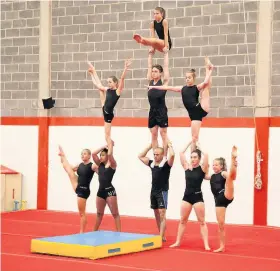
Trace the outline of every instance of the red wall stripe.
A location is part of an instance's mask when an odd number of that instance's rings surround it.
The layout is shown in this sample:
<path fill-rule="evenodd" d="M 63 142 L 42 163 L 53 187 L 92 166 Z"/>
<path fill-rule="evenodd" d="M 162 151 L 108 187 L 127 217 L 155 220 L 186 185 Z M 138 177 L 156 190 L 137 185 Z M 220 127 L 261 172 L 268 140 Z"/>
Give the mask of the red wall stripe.
<path fill-rule="evenodd" d="M 270 120 L 267 116 L 267 118 L 256 118 L 255 142 L 255 153 L 254 151 L 255 159 L 254 172 L 254 176 L 256 176 L 257 170 L 257 160 L 256 156 L 257 150 L 257 141 L 258 139 L 259 149 L 262 154 L 261 170 L 262 190 L 254 189 L 254 225 L 263 225 L 261 226 L 267 225 L 267 201 L 268 193 L 267 195 L 268 187 L 268 166 L 269 134 L 269 128 Z"/>
<path fill-rule="evenodd" d="M 28 125 L 28 126 L 37 125 L 39 124 L 39 118 L 37 117 L 1 117 L 1 125 L 19 125 L 23 126 Z"/>
<path fill-rule="evenodd" d="M 49 142 L 49 121 L 48 117 L 40 117 L 39 119 L 38 148 L 38 172 L 37 197 L 37 209 L 45 210 L 47 209 L 48 189 L 48 160 L 49 152 L 48 154 Z"/>
<path fill-rule="evenodd" d="M 280 117 L 271 117 L 269 118 L 270 122 L 270 125 L 268 126 L 273 127 L 280 127 Z"/>
<path fill-rule="evenodd" d="M 255 127 L 254 120 L 253 118 L 206 118 L 203 122 L 203 127 L 220 128 L 251 128 Z M 103 126 L 104 122 L 102 117 L 94 117 L 93 118 L 87 117 L 67 117 L 69 118 L 61 117 L 50 117 L 50 125 L 53 126 Z M 124 118 L 118 117 L 113 120 L 113 126 L 141 127 L 147 127 L 148 122 L 147 118 Z M 188 118 L 179 117 L 177 118 L 169 118 L 169 127 L 190 127 L 191 123 Z"/>
<path fill-rule="evenodd" d="M 39 125 L 38 162 L 38 184 L 37 207 L 39 209 L 47 209 L 48 185 L 48 152 L 49 126 L 103 126 L 103 118 L 97 117 L 92 118 L 88 117 L 83 118 L 79 117 L 50 117 L 46 118 L 38 117 L 1 117 L 1 125 Z M 259 148 L 262 153 L 264 161 L 262 163 L 262 176 L 263 186 L 262 190 L 254 190 L 254 225 L 267 225 L 267 195 L 268 173 L 268 156 L 269 134 L 269 127 L 280 127 L 280 117 L 270 117 L 268 118 L 256 118 L 256 136 L 258 136 L 259 142 Z M 254 128 L 255 126 L 254 118 L 206 118 L 203 122 L 203 127 L 216 128 Z M 116 117 L 113 122 L 113 126 L 134 127 L 147 127 L 147 118 L 122 118 Z M 187 118 L 178 117 L 180 118 L 169 118 L 170 127 L 190 127 L 190 120 Z M 256 175 L 256 141 L 255 144 L 255 167 L 254 171 Z"/>

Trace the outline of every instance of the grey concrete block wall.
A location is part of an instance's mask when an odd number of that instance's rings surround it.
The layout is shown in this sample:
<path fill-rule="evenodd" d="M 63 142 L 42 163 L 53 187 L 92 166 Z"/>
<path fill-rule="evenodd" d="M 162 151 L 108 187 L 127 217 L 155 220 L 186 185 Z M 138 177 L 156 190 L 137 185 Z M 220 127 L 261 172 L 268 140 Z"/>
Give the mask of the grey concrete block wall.
<path fill-rule="evenodd" d="M 38 85 L 39 79 L 39 45 L 40 1 L 1 1 L 1 116 L 37 116 Z"/>
<path fill-rule="evenodd" d="M 183 85 L 186 70 L 194 67 L 197 71 L 197 82 L 201 82 L 205 74 L 204 63 L 204 56 L 208 55 L 216 67 L 213 76 L 213 86 L 211 90 L 211 112 L 208 116 L 217 117 L 249 117 L 253 115 L 252 106 L 254 102 L 257 22 L 258 6 L 257 1 L 196 1 L 88 1 L 53 1 L 52 16 L 52 37 L 51 94 L 56 100 L 56 107 L 51 110 L 51 116 L 101 116 L 101 107 L 98 90 L 94 89 L 90 78 L 87 73 L 87 60 L 92 61 L 104 83 L 109 75 L 121 76 L 125 58 L 130 57 L 134 59 L 133 65 L 127 74 L 124 91 L 116 109 L 116 116 L 139 117 L 146 117 L 148 113 L 147 91 L 144 86 L 147 82 L 146 77 L 148 48 L 137 44 L 132 38 L 134 32 L 149 36 L 149 24 L 152 19 L 152 11 L 155 6 L 161 6 L 166 9 L 173 43 L 173 47 L 169 54 L 169 63 L 171 79 L 170 85 Z M 31 115 L 36 114 L 35 106 L 38 92 L 38 39 L 39 1 L 27 2 L 5 2 L 1 4 L 2 40 L 2 79 L 1 83 L 2 115 Z M 280 115 L 279 108 L 279 55 L 277 44 L 279 40 L 279 3 L 275 5 L 273 41 L 273 74 L 272 79 L 273 87 L 271 105 L 278 104 L 270 110 L 272 115 Z M 182 104 L 180 95 L 175 93 L 167 93 L 167 102 L 170 117 L 177 116 L 188 116 Z M 156 53 L 153 62 L 163 64 L 163 55 Z M 19 37 L 24 37 L 20 42 Z"/>
<path fill-rule="evenodd" d="M 273 16 L 272 45 L 272 67 L 271 88 L 271 116 L 280 116 L 280 1 L 276 1 L 274 4 Z"/>
<path fill-rule="evenodd" d="M 161 6 L 166 9 L 170 27 L 170 31 L 173 42 L 173 47 L 169 55 L 171 80 L 170 84 L 183 85 L 186 70 L 192 67 L 197 70 L 197 82 L 201 82 L 205 74 L 204 67 L 204 56 L 208 55 L 216 66 L 211 93 L 211 116 L 218 117 L 252 116 L 252 109 L 254 90 L 254 70 L 256 46 L 256 25 L 258 5 L 254 1 L 245 3 L 245 14 L 243 3 L 239 1 L 225 3 L 214 1 L 131 1 L 96 2 L 95 6 L 89 1 L 54 2 L 53 11 L 52 82 L 52 94 L 57 100 L 59 108 L 52 110 L 52 115 L 73 116 L 101 116 L 101 111 L 98 91 L 92 87 L 91 79 L 87 74 L 87 60 L 93 61 L 100 77 L 104 80 L 111 75 L 121 76 L 125 58 L 130 57 L 134 59 L 133 65 L 126 78 L 125 89 L 116 109 L 116 116 L 145 117 L 148 113 L 147 91 L 144 86 L 147 82 L 146 77 L 148 48 L 137 44 L 132 38 L 134 32 L 149 36 L 149 24 L 152 18 L 152 11 L 155 6 Z M 167 100 L 170 116 L 186 116 L 179 94 L 168 93 Z M 155 63 L 163 63 L 162 55 L 157 53 L 154 58 Z M 248 16 L 248 22 L 244 25 L 244 16 Z"/>

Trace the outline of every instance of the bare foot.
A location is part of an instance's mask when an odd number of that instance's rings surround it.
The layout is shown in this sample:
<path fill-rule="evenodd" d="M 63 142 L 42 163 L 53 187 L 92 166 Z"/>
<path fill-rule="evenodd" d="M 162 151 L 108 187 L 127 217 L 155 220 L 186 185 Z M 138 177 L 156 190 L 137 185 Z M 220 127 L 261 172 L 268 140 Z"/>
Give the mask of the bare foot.
<path fill-rule="evenodd" d="M 209 57 L 207 55 L 205 58 L 205 66 L 208 66 L 210 63 Z"/>
<path fill-rule="evenodd" d="M 224 252 L 225 250 L 225 248 L 223 247 L 221 247 L 217 249 L 212 252 L 218 253 L 219 252 Z"/>
<path fill-rule="evenodd" d="M 207 55 L 205 58 L 205 66 L 210 70 L 214 68 L 214 66 L 210 61 Z"/>
<path fill-rule="evenodd" d="M 232 158 L 236 158 L 237 156 L 237 147 L 235 146 L 232 147 L 232 153 L 231 151 Z"/>
<path fill-rule="evenodd" d="M 59 144 L 59 154 L 57 155 L 61 156 L 65 156 L 64 152 L 61 146 Z"/>
<path fill-rule="evenodd" d="M 177 247 L 181 246 L 179 245 L 181 244 L 177 242 L 175 243 L 171 245 L 170 244 L 170 248 Z"/>
<path fill-rule="evenodd" d="M 133 37 L 133 38 L 137 43 L 141 43 L 142 42 L 142 38 L 139 34 L 135 34 Z"/>
<path fill-rule="evenodd" d="M 206 251 L 210 251 L 211 250 L 209 246 L 205 246 L 205 249 Z"/>

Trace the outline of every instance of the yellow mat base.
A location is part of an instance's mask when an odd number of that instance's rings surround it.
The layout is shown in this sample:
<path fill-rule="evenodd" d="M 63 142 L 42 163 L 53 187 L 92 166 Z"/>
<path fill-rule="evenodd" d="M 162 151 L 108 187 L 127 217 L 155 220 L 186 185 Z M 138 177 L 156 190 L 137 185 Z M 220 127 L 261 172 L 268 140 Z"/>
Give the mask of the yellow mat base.
<path fill-rule="evenodd" d="M 95 232 L 80 234 L 34 239 L 31 242 L 31 252 L 36 253 L 47 254 L 79 258 L 97 259 L 114 256 L 150 250 L 162 247 L 162 241 L 161 236 L 157 235 L 136 234 L 132 233 L 126 233 L 103 231 L 99 231 Z"/>

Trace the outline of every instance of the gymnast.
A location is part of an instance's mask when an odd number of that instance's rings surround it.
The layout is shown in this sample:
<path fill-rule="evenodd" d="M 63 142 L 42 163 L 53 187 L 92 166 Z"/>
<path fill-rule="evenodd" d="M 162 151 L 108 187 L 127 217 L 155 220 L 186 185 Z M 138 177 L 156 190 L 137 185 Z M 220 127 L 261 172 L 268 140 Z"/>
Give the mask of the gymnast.
<path fill-rule="evenodd" d="M 199 133 L 201 125 L 202 119 L 208 115 L 210 108 L 210 98 L 209 91 L 211 87 L 212 82 L 211 81 L 211 75 L 214 67 L 210 61 L 208 57 L 205 58 L 206 71 L 206 75 L 205 79 L 200 85 L 194 85 L 196 76 L 194 68 L 186 73 L 186 86 L 183 87 L 179 86 L 174 87 L 165 85 L 161 86 L 157 86 L 157 89 L 162 90 L 168 90 L 177 92 L 181 92 L 182 100 L 184 105 L 188 112 L 191 122 L 192 144 L 192 150 L 196 150 L 196 143 L 199 138 Z M 199 96 L 201 96 L 200 103 L 199 100 Z M 153 88 L 150 85 L 149 88 Z"/>
<path fill-rule="evenodd" d="M 95 224 L 94 231 L 98 230 L 103 218 L 106 205 L 108 205 L 115 222 L 116 231 L 121 232 L 121 222 L 119 213 L 118 209 L 117 196 L 116 190 L 112 184 L 113 177 L 116 171 L 117 165 L 113 155 L 113 147 L 114 143 L 111 139 L 109 146 L 104 146 L 98 149 L 92 153 L 92 157 L 96 165 L 94 169 L 99 176 L 99 188 L 97 194 L 96 201 L 97 215 Z M 98 157 L 99 152 L 100 156 Z"/>
<path fill-rule="evenodd" d="M 213 161 L 213 169 L 214 173 L 211 175 L 207 174 L 204 179 L 210 180 L 211 190 L 213 194 L 215 200 L 217 223 L 218 221 L 219 231 L 220 247 L 213 252 L 221 252 L 225 251 L 225 231 L 224 227 L 225 223 L 226 207 L 232 202 L 234 198 L 234 182 L 232 182 L 236 179 L 237 169 L 237 147 L 233 146 L 231 154 L 231 165 L 229 173 L 227 172 L 227 168 L 225 159 L 221 157 L 217 158 Z"/>
<path fill-rule="evenodd" d="M 150 25 L 151 38 L 145 38 L 136 33 L 133 37 L 138 43 L 139 43 L 146 46 L 151 46 L 150 52 L 154 53 L 156 49 L 157 50 L 161 52 L 166 53 L 170 50 L 172 46 L 172 42 L 170 36 L 168 22 L 166 18 L 165 17 L 166 13 L 164 9 L 161 7 L 156 7 L 154 10 L 154 20 Z M 159 38 L 155 38 L 155 32 L 157 33 L 158 37 Z"/>
<path fill-rule="evenodd" d="M 158 129 L 160 132 L 163 144 L 164 154 L 164 158 L 166 161 L 168 145 L 167 147 L 168 139 L 167 131 L 168 123 L 168 111 L 165 100 L 166 91 L 158 90 L 158 86 L 162 86 L 163 84 L 168 85 L 169 77 L 169 70 L 168 65 L 169 63 L 168 58 L 168 54 L 164 54 L 164 68 L 160 65 L 157 64 L 153 65 L 152 62 L 152 55 L 155 53 L 149 52 L 148 61 L 148 65 L 147 78 L 149 82 L 150 89 L 148 91 L 148 99 L 150 107 L 149 113 L 148 128 L 150 129 L 152 138 L 152 145 L 153 149 L 158 148 Z M 162 71 L 163 73 L 163 82 L 162 79 Z"/>
<path fill-rule="evenodd" d="M 73 189 L 77 195 L 77 200 L 80 217 L 80 233 L 85 232 L 87 221 L 86 212 L 85 214 L 86 208 L 86 202 L 90 194 L 90 185 L 95 169 L 95 165 L 90 161 L 91 155 L 91 151 L 88 149 L 83 149 L 81 155 L 82 163 L 75 166 L 70 165 L 61 146 L 59 146 L 59 155 L 61 158 L 61 162 L 64 169 L 67 173 L 71 182 Z M 76 176 L 75 171 L 77 174 Z"/>
<path fill-rule="evenodd" d="M 206 173 L 208 172 L 208 154 L 203 152 L 199 149 L 191 151 L 191 163 L 188 162 L 185 156 L 186 151 L 192 143 L 192 140 L 180 153 L 180 158 L 183 169 L 184 167 L 185 175 L 186 186 L 181 206 L 181 218 L 179 224 L 176 242 L 169 247 L 176 247 L 180 246 L 181 242 L 186 226 L 190 214 L 193 208 L 200 224 L 200 230 L 204 245 L 205 250 L 210 250 L 208 242 L 208 230 L 207 225 L 205 222 L 205 208 L 204 203 L 203 194 L 201 190 L 201 186 Z M 201 158 L 202 154 L 204 156 L 202 165 L 200 165 Z"/>
<path fill-rule="evenodd" d="M 150 160 L 146 155 L 152 148 L 152 144 L 149 145 L 143 152 L 139 154 L 138 158 L 147 166 L 151 167 L 152 177 L 152 185 L 150 197 L 151 205 L 151 209 L 153 209 L 158 228 L 163 241 L 166 241 L 165 235 L 166 225 L 166 213 L 168 202 L 169 179 L 171 167 L 173 166 L 175 155 L 171 142 L 168 142 L 169 153 L 169 157 L 168 161 L 165 161 L 163 155 L 164 155 L 163 148 L 158 147 L 153 150 L 154 154 L 154 160 Z"/>
<path fill-rule="evenodd" d="M 104 119 L 105 133 L 105 139 L 108 146 L 111 141 L 111 126 L 114 116 L 114 109 L 119 99 L 121 94 L 124 87 L 124 81 L 126 73 L 128 69 L 132 62 L 131 59 L 125 60 L 125 66 L 119 82 L 115 76 L 111 76 L 107 79 L 108 87 L 104 87 L 101 82 L 93 65 L 88 61 L 89 67 L 88 72 L 90 73 L 94 86 L 99 89 L 103 115 Z"/>

